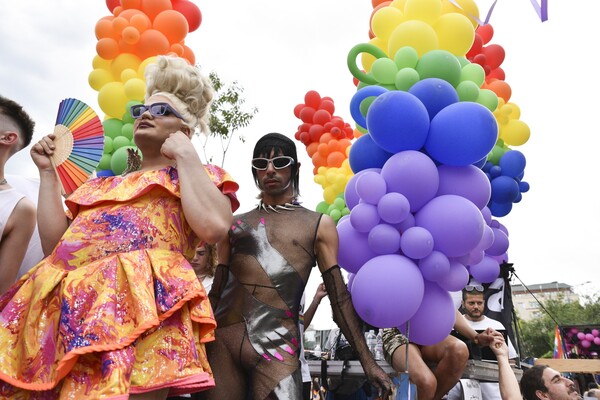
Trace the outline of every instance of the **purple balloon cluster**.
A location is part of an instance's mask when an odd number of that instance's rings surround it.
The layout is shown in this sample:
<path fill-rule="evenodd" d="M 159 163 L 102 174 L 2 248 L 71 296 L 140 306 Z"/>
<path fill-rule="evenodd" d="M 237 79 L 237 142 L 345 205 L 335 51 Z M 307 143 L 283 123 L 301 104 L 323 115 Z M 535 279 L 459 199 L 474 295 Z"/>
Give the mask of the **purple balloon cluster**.
<path fill-rule="evenodd" d="M 390 91 L 373 85 L 359 90 L 351 101 L 351 113 L 358 124 L 369 131 L 352 145 L 350 152 L 350 164 L 355 174 L 347 184 L 344 195 L 350 214 L 340 220 L 337 226 L 340 238 L 339 264 L 351 274 L 350 289 L 356 311 L 369 324 L 380 327 L 398 326 L 402 331 L 410 320 L 410 339 L 424 345 L 437 343 L 448 335 L 454 323 L 454 305 L 449 291 L 461 290 L 469 281 L 469 274 L 481 282 L 491 282 L 499 275 L 499 262 L 507 260 L 508 234 L 504 226 L 494 220 L 487 206 L 491 197 L 490 181 L 484 172 L 473 164 L 485 158 L 496 142 L 498 130 L 494 115 L 479 103 L 460 102 L 453 86 L 440 79 L 430 78 L 419 81 L 408 92 Z M 376 96 L 364 118 L 358 106 L 365 98 Z"/>

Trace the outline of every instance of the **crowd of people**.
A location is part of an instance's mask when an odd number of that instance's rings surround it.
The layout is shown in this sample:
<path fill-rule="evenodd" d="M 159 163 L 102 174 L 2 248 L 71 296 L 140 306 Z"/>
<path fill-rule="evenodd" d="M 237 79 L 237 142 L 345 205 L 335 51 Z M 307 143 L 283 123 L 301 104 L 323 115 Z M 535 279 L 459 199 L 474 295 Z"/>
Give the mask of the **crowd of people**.
<path fill-rule="evenodd" d="M 303 351 L 303 328 L 309 325 L 322 298 L 328 295 L 335 323 L 361 362 L 373 398 L 387 399 L 394 389 L 392 380 L 373 357 L 365 341 L 362 322 L 356 313 L 337 261 L 338 239 L 335 223 L 330 217 L 303 207 L 299 201 L 299 163 L 294 142 L 284 134 L 268 133 L 256 142 L 249 166 L 258 190 L 259 205 L 249 211 L 234 215 L 240 204 L 235 196 L 239 185 L 221 168 L 203 163 L 190 140 L 197 131 L 207 132 L 207 117 L 214 90 L 199 69 L 176 57 L 161 56 L 146 69 L 147 93 L 145 103 L 131 107 L 135 143 L 141 154 L 130 153 L 131 167 L 118 176 L 92 178 L 63 200 L 60 183 L 49 156 L 56 150 L 52 133 L 31 146 L 30 155 L 40 175 L 38 207 L 5 178 L 4 166 L 9 158 L 32 141 L 34 122 L 18 103 L 0 96 L 0 398 L 183 399 L 309 399 L 315 394 Z M 495 389 L 503 400 L 575 400 L 578 396 L 572 382 L 547 367 L 534 367 L 524 373 L 520 389 L 508 359 L 513 357 L 502 334 L 482 318 L 479 293 L 464 292 L 465 317 L 457 311 L 455 329 L 478 346 L 489 346 L 498 358 L 499 384 Z M 452 335 L 433 346 L 417 346 L 394 328 L 384 329 L 383 342 L 386 361 L 399 373 L 408 370 L 419 400 L 444 398 L 460 379 L 469 355 L 466 344 Z M 304 307 L 304 289 L 315 265 L 323 281 L 308 308 Z"/>

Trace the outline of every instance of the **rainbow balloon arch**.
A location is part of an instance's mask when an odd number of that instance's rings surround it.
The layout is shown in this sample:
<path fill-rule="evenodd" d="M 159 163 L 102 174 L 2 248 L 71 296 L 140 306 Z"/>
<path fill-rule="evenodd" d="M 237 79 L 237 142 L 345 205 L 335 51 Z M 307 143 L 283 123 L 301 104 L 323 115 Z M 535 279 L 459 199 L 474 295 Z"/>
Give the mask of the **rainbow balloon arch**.
<path fill-rule="evenodd" d="M 315 181 L 323 187 L 323 200 L 316 208 L 336 220 L 339 236 L 339 265 L 349 273 L 348 284 L 356 311 L 364 321 L 378 327 L 398 327 L 404 333 L 410 325 L 410 340 L 426 346 L 444 340 L 455 323 L 455 307 L 450 292 L 462 290 L 471 278 L 482 283 L 491 283 L 499 277 L 501 263 L 508 261 L 508 229 L 496 219 L 507 215 L 529 189 L 528 183 L 523 180 L 526 162 L 524 154 L 511 148 L 525 144 L 530 136 L 529 126 L 520 119 L 520 108 L 510 100 L 512 92 L 501 66 L 506 53 L 500 45 L 490 43 L 493 37 L 493 26 L 480 22 L 478 6 L 471 0 L 372 0 L 373 10 L 369 19 L 369 42 L 355 45 L 349 52 L 347 63 L 358 90 L 349 102 L 355 129 L 335 115 L 333 100 L 313 90 L 307 92 L 303 103 L 296 106 L 293 113 L 302 121 L 294 136 L 303 143 L 313 162 Z M 362 69 L 355 64 L 360 55 Z"/>
<path fill-rule="evenodd" d="M 156 56 L 168 54 L 184 58 L 191 64 L 195 64 L 195 54 L 185 43 L 186 34 L 194 31 L 200 26 L 202 18 L 199 8 L 190 0 L 106 0 L 106 5 L 111 14 L 100 19 L 95 26 L 95 33 L 98 40 L 96 47 L 97 54 L 92 61 L 93 68 L 88 77 L 88 84 L 98 92 L 98 103 L 105 116 L 103 123 L 105 138 L 104 153 L 96 171 L 99 176 L 121 175 L 127 165 L 127 148 L 137 148 L 133 142 L 133 119 L 128 112 L 131 106 L 143 102 L 146 88 L 144 73 L 146 66 L 156 60 Z"/>

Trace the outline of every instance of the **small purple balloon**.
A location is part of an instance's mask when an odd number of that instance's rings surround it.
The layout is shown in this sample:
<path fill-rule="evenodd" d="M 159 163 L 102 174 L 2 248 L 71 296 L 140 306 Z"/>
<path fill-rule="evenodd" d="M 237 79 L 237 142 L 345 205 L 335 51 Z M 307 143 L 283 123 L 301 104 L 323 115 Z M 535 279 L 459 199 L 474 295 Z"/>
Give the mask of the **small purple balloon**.
<path fill-rule="evenodd" d="M 401 243 L 401 236 L 399 231 L 389 224 L 378 224 L 369 231 L 368 236 L 368 243 L 370 248 L 378 255 L 391 254 L 395 253 L 400 249 Z"/>
<path fill-rule="evenodd" d="M 371 325 L 382 328 L 400 325 L 412 317 L 419 307 L 423 299 L 424 287 L 424 281 L 418 268 L 413 261 L 406 257 L 394 254 L 378 256 L 368 261 L 355 275 L 352 286 L 352 301 L 355 309 L 361 319 Z"/>
<path fill-rule="evenodd" d="M 482 261 L 476 264 L 470 266 L 470 272 L 474 279 L 480 282 L 485 283 L 490 283 L 494 281 L 498 277 L 500 272 L 500 268 L 498 262 L 492 258 L 487 256 L 484 256 Z"/>
<path fill-rule="evenodd" d="M 464 265 L 454 260 L 450 260 L 450 265 L 448 273 L 443 277 L 440 278 L 437 282 L 439 286 L 448 291 L 457 291 L 462 290 L 469 281 L 469 273 Z"/>
<path fill-rule="evenodd" d="M 448 258 L 442 253 L 434 250 L 427 256 L 419 260 L 418 264 L 422 274 L 425 279 L 431 282 L 435 282 L 448 275 L 450 270 L 450 262 Z"/>
<path fill-rule="evenodd" d="M 369 168 L 358 172 L 349 179 L 346 185 L 344 192 L 344 199 L 347 207 L 350 211 L 360 202 L 360 198 L 356 190 L 356 184 L 358 179 L 365 173 L 370 171 L 379 173 L 382 170 L 379 168 Z"/>
<path fill-rule="evenodd" d="M 424 228 L 416 226 L 406 230 L 401 236 L 400 247 L 403 253 L 407 256 L 413 259 L 421 259 L 427 256 L 432 252 L 434 245 L 434 241 L 431 233 Z"/>
<path fill-rule="evenodd" d="M 375 226 L 380 223 L 380 218 L 377 211 L 377 207 L 371 204 L 365 203 L 359 203 L 351 210 L 350 215 L 350 221 L 353 227 L 359 232 L 367 233 Z"/>
<path fill-rule="evenodd" d="M 382 220 L 391 224 L 396 224 L 402 222 L 410 213 L 410 205 L 408 199 L 402 194 L 394 192 L 390 192 L 382 196 L 377 205 L 378 212 Z"/>
<path fill-rule="evenodd" d="M 448 336 L 453 328 L 455 322 L 456 310 L 452 298 L 448 292 L 440 287 L 435 283 L 425 281 L 423 299 L 420 306 L 410 321 L 409 326 L 405 323 L 398 325 L 399 330 L 406 335 L 408 327 L 408 339 L 412 342 L 426 346 L 433 345 L 442 341 Z"/>
<path fill-rule="evenodd" d="M 488 255 L 497 256 L 501 255 L 507 251 L 509 247 L 509 241 L 508 237 L 504 232 L 497 228 L 492 228 L 494 238 L 492 244 L 485 250 Z"/>
<path fill-rule="evenodd" d="M 356 180 L 356 191 L 359 197 L 366 203 L 377 205 L 382 196 L 386 194 L 387 191 L 386 182 L 380 174 L 374 171 L 366 171 Z"/>

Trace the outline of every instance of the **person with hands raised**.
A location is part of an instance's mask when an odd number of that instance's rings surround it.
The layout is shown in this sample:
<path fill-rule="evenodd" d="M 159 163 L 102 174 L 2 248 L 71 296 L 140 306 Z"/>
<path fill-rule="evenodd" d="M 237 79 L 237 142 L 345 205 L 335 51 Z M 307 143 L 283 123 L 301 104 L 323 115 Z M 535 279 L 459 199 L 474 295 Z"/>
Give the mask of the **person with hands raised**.
<path fill-rule="evenodd" d="M 0 300 L 0 311 L 4 322 L 0 324 L 0 394 L 10 397 L 36 397 L 163 399 L 168 396 L 193 393 L 215 386 L 204 344 L 214 339 L 215 322 L 206 292 L 190 263 L 200 242 L 215 243 L 225 238 L 238 204 L 235 194 L 238 185 L 220 168 L 202 163 L 190 140 L 197 127 L 206 132 L 206 122 L 213 91 L 207 78 L 181 58 L 160 55 L 146 70 L 147 92 L 145 103 L 131 107 L 134 124 L 134 140 L 141 153 L 141 160 L 133 159 L 123 175 L 90 179 L 66 198 L 67 217 L 63 211 L 60 184 L 49 158 L 55 150 L 53 134 L 46 136 L 32 147 L 31 155 L 40 172 L 39 226 L 44 252 L 49 255 L 14 284 Z"/>

